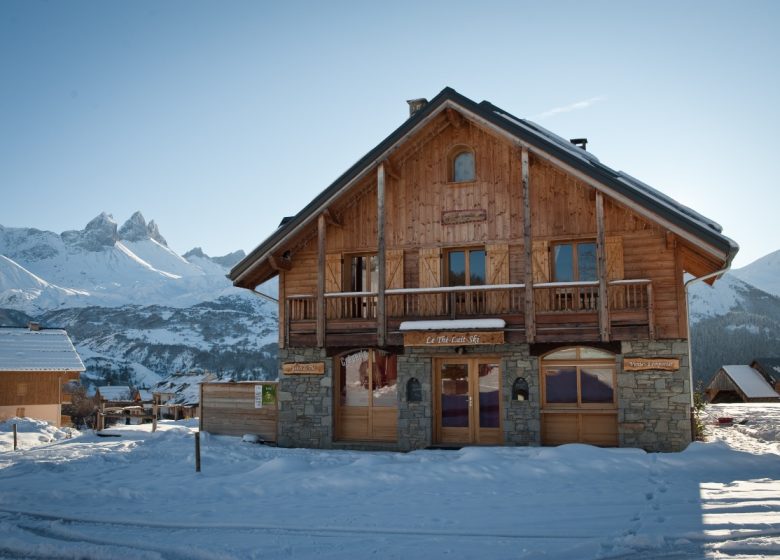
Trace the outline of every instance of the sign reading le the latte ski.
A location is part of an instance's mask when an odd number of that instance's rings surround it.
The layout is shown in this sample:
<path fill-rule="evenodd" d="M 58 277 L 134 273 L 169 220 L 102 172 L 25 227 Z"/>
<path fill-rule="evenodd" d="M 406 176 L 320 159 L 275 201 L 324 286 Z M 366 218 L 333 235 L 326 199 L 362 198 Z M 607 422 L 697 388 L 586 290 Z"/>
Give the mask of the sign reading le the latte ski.
<path fill-rule="evenodd" d="M 286 362 L 281 365 L 284 375 L 321 375 L 325 373 L 325 362 Z"/>
<path fill-rule="evenodd" d="M 504 344 L 504 331 L 474 332 L 420 331 L 404 333 L 404 346 L 462 346 Z"/>
<path fill-rule="evenodd" d="M 624 371 L 637 371 L 652 370 L 675 371 L 679 370 L 680 362 L 679 358 L 634 358 L 626 357 L 624 360 L 623 367 Z"/>

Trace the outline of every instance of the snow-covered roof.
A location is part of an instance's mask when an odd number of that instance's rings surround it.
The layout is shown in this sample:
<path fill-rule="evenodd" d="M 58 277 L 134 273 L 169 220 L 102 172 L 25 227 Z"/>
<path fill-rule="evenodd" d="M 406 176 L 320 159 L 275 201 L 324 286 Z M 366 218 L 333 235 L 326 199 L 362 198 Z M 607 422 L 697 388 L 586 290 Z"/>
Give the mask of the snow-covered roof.
<path fill-rule="evenodd" d="M 493 318 L 489 319 L 472 319 L 450 320 L 407 321 L 402 322 L 399 327 L 400 331 L 433 330 L 461 330 L 466 329 L 470 330 L 493 329 L 501 329 L 505 327 L 505 321 L 501 319 Z"/>
<path fill-rule="evenodd" d="M 73 371 L 84 372 L 85 368 L 66 331 L 61 329 L 31 330 L 27 328 L 0 328 L 0 371 Z"/>
<path fill-rule="evenodd" d="M 100 386 L 97 390 L 103 400 L 110 401 L 132 401 L 132 393 L 130 387 L 126 386 Z"/>
<path fill-rule="evenodd" d="M 725 372 L 748 398 L 780 398 L 780 395 L 771 387 L 760 373 L 753 368 L 747 365 L 727 365 L 722 367 Z"/>
<path fill-rule="evenodd" d="M 138 391 L 137 389 L 137 394 L 138 398 L 142 401 L 146 401 L 151 402 L 153 398 L 153 394 L 151 390 L 145 389 L 139 389 Z"/>
<path fill-rule="evenodd" d="M 165 404 L 197 405 L 200 401 L 200 383 L 214 380 L 215 376 L 210 373 L 175 373 L 159 383 L 152 388 L 153 393 L 173 394 L 172 398 L 168 400 Z"/>

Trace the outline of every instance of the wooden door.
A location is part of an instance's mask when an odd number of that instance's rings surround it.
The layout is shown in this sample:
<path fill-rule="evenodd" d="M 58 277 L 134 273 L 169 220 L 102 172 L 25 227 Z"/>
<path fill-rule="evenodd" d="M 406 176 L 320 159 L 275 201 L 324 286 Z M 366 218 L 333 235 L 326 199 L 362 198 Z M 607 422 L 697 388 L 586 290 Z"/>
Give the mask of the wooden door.
<path fill-rule="evenodd" d="M 501 426 L 501 377 L 499 360 L 494 358 L 454 358 L 438 360 L 436 366 L 435 407 L 436 423 L 436 442 L 446 444 L 481 444 L 494 445 L 501 444 L 503 440 Z"/>

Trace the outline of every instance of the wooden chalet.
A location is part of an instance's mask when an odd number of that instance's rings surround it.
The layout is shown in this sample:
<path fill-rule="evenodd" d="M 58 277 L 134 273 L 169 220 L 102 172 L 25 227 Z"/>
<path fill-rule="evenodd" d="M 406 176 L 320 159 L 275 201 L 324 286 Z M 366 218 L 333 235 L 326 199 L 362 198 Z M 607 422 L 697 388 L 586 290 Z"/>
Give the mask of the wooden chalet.
<path fill-rule="evenodd" d="M 705 394 L 708 400 L 713 403 L 758 402 L 780 402 L 780 396 L 773 383 L 773 379 L 766 376 L 754 366 L 742 365 L 724 365 L 715 374 L 705 390 Z"/>
<path fill-rule="evenodd" d="M 627 174 L 610 169 L 583 148 L 485 101 L 478 104 L 447 87 L 431 101 L 412 100 L 409 119 L 276 231 L 230 271 L 233 284 L 250 290 L 278 275 L 280 332 L 279 445 L 408 449 L 440 445 L 488 444 L 533 445 L 572 442 L 643 447 L 652 450 L 682 449 L 690 440 L 691 386 L 688 364 L 686 297 L 682 275 L 714 276 L 727 267 L 738 249 L 718 225 Z"/>
<path fill-rule="evenodd" d="M 59 329 L 41 329 L 38 324 L 32 322 L 28 328 L 0 328 L 0 420 L 12 417 L 28 417 L 46 421 L 55 426 L 69 425 L 70 419 L 62 416 L 62 404 L 71 401 L 67 385 L 79 382 L 80 374 L 85 368 L 66 331 Z"/>

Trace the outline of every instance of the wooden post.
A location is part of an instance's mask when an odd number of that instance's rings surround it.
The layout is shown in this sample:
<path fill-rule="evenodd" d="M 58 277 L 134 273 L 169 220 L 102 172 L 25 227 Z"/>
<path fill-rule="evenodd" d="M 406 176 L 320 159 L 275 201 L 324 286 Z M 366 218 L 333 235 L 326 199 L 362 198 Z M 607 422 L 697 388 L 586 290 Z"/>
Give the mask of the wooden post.
<path fill-rule="evenodd" d="M 525 301 L 524 307 L 526 338 L 528 343 L 534 343 L 536 331 L 535 324 L 535 309 L 533 287 L 533 270 L 532 237 L 530 195 L 529 162 L 528 149 L 523 146 L 521 156 L 523 219 L 523 232 L 525 259 L 524 284 Z"/>
<path fill-rule="evenodd" d="M 158 402 L 159 400 L 159 394 L 153 394 L 153 426 L 152 433 L 156 432 L 159 410 Z"/>
<path fill-rule="evenodd" d="M 318 218 L 318 264 L 316 326 L 316 338 L 317 346 L 321 348 L 325 346 L 325 331 L 326 327 L 325 314 L 325 300 L 324 296 L 325 290 L 326 258 L 325 254 L 326 248 L 326 222 L 324 214 L 320 214 Z"/>
<path fill-rule="evenodd" d="M 606 256 L 606 247 L 605 226 L 603 194 L 598 190 L 596 193 L 596 216 L 597 238 L 596 248 L 597 250 L 597 266 L 599 286 L 598 285 L 599 303 L 599 317 L 600 337 L 602 341 L 609 341 L 611 332 L 608 295 Z"/>
<path fill-rule="evenodd" d="M 196 472 L 200 472 L 201 470 L 200 442 L 200 431 L 196 432 L 195 433 L 195 468 Z"/>
<path fill-rule="evenodd" d="M 385 170 L 384 163 L 380 163 L 377 169 L 377 263 L 378 268 L 377 295 L 377 343 L 379 347 L 384 347 L 386 340 L 386 321 L 385 298 L 386 279 L 385 236 Z"/>
<path fill-rule="evenodd" d="M 13 447 L 14 451 L 16 451 L 18 447 L 17 442 L 17 425 L 15 422 L 13 425 Z"/>
<path fill-rule="evenodd" d="M 649 336 L 650 340 L 654 340 L 656 335 L 655 334 L 655 327 L 654 323 L 655 319 L 654 299 L 652 283 L 647 283 L 647 294 L 648 316 L 648 322 Z"/>

